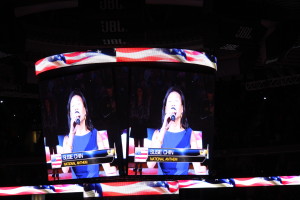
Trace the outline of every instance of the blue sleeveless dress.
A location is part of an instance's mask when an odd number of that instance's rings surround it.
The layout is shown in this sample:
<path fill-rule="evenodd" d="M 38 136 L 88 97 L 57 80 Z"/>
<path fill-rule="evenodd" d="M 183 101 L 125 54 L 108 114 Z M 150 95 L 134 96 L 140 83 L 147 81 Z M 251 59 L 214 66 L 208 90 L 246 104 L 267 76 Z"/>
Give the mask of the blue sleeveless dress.
<path fill-rule="evenodd" d="M 72 152 L 79 152 L 92 150 L 96 150 L 98 149 L 97 142 L 97 131 L 98 130 L 94 129 L 93 130 L 86 134 L 81 136 L 75 135 L 73 141 L 73 148 Z M 71 167 L 72 174 L 72 178 L 75 179 L 84 178 L 99 177 L 99 164 L 91 164 L 93 165 L 89 165 L 81 166 Z"/>
<path fill-rule="evenodd" d="M 190 148 L 190 140 L 192 131 L 191 127 L 187 129 L 180 132 L 171 132 L 167 131 L 164 136 L 163 143 L 161 148 Z M 158 163 L 158 175 L 188 175 L 189 163 L 190 162 L 162 162 Z"/>

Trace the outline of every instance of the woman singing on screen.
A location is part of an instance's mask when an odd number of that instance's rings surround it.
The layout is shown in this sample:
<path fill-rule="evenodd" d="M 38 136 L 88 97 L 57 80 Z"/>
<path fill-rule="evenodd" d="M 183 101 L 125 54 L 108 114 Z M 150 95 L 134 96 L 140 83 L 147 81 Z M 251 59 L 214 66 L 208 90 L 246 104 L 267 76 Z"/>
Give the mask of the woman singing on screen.
<path fill-rule="evenodd" d="M 93 127 L 92 121 L 91 121 L 88 109 L 86 99 L 80 90 L 75 90 L 70 93 L 67 107 L 68 111 L 69 134 L 65 136 L 63 144 L 63 149 L 64 153 L 78 152 L 95 150 L 102 149 L 107 149 L 109 148 L 105 143 L 102 138 L 99 131 Z M 71 167 L 72 175 L 72 179 L 84 178 L 88 178 L 99 177 L 99 164 L 90 164 L 92 165 L 87 165 Z M 116 168 L 107 163 L 102 164 L 106 175 L 112 175 L 116 174 Z M 62 169 L 64 173 L 68 172 L 70 167 L 63 167 Z"/>
<path fill-rule="evenodd" d="M 162 114 L 162 125 L 160 129 L 155 131 L 152 138 L 151 148 L 188 148 L 197 149 L 202 147 L 197 144 L 196 136 L 192 129 L 189 127 L 185 111 L 185 99 L 182 91 L 176 87 L 172 87 L 168 89 L 168 90 L 163 101 Z M 189 162 L 158 162 L 158 175 L 188 175 L 189 166 Z M 198 163 L 192 163 L 196 174 L 200 174 L 200 173 L 207 170 L 203 167 Z M 148 167 L 151 168 L 155 167 L 156 162 L 147 162 Z"/>

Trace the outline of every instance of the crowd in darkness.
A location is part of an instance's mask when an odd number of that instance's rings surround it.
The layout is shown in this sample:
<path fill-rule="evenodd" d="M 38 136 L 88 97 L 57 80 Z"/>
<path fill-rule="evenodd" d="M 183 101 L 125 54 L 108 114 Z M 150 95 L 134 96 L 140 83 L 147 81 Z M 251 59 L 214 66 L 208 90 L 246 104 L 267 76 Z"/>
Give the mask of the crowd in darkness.
<path fill-rule="evenodd" d="M 23 184 L 32 185 L 39 184 L 45 180 L 44 174 L 46 169 L 44 164 L 43 139 L 41 129 L 41 116 L 39 99 L 9 98 L 1 98 L 0 111 L 1 114 L 0 119 L 1 123 L 0 136 L 1 137 L 0 144 L 0 149 L 2 160 L 0 166 L 0 186 L 6 186 L 25 185 Z"/>
<path fill-rule="evenodd" d="M 41 117 L 39 99 L 13 98 L 1 98 L 0 109 L 1 116 L 0 117 L 1 124 L 0 137 L 1 137 L 0 144 L 0 150 L 2 157 L 10 161 L 16 158 L 21 158 L 30 155 L 39 156 L 43 154 L 39 149 L 42 143 L 41 128 Z"/>
<path fill-rule="evenodd" d="M 216 103 L 216 125 L 218 130 L 216 140 L 218 149 L 233 149 L 242 148 L 265 147 L 284 145 L 294 145 L 298 144 L 296 129 L 300 121 L 299 113 L 300 105 L 300 97 L 299 90 L 299 85 L 265 89 L 253 91 L 247 91 L 244 87 L 244 83 L 237 81 L 233 81 L 230 83 L 218 82 L 216 89 L 217 100 Z M 230 140 L 230 146 L 227 145 Z"/>
<path fill-rule="evenodd" d="M 220 174 L 226 174 L 229 176 L 257 176 L 293 174 L 299 174 L 297 167 L 300 163 L 296 157 L 299 157 L 300 148 L 297 127 L 300 121 L 299 110 L 300 112 L 300 98 L 299 85 L 294 85 L 282 87 L 262 89 L 253 91 L 247 91 L 241 81 L 235 80 L 229 82 L 223 82 L 219 81 L 216 86 L 216 114 L 215 112 L 216 133 L 214 143 L 215 150 L 220 153 L 216 163 L 222 162 L 224 164 L 215 170 Z"/>

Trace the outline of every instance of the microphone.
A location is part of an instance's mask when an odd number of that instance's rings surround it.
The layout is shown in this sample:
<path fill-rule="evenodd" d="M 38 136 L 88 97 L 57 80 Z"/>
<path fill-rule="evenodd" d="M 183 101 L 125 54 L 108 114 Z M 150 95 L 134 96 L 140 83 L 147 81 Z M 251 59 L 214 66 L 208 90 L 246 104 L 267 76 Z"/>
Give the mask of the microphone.
<path fill-rule="evenodd" d="M 75 120 L 75 124 L 79 125 L 80 123 L 80 117 L 79 117 Z"/>
<path fill-rule="evenodd" d="M 75 125 L 79 125 L 80 123 L 80 113 L 77 111 L 75 111 L 75 114 L 79 114 L 76 116 L 76 120 L 74 121 Z"/>
<path fill-rule="evenodd" d="M 176 109 L 173 107 L 170 109 L 175 111 L 170 117 L 171 120 L 174 121 L 175 121 L 176 115 Z"/>

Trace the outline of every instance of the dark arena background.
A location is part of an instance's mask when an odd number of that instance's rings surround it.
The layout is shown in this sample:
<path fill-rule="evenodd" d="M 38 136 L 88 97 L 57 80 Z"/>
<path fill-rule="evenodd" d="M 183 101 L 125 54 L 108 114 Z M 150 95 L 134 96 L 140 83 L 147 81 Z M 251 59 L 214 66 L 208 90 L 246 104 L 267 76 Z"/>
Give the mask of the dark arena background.
<path fill-rule="evenodd" d="M 11 1 L 5 0 L 0 7 L 1 24 L 0 39 L 0 151 L 1 155 L 0 170 L 0 199 L 165 199 L 193 199 L 197 198 L 210 199 L 222 198 L 229 199 L 245 198 L 272 199 L 292 199 L 299 196 L 300 172 L 300 138 L 299 134 L 300 114 L 300 2 L 296 0 L 227 0 L 186 0 L 181 1 L 153 0 L 68 0 L 64 1 L 42 0 L 15 0 Z M 125 148 L 117 138 L 113 144 L 121 161 L 116 164 L 119 175 L 81 180 L 57 180 L 46 161 L 45 138 L 50 130 L 45 128 L 44 104 L 41 100 L 41 81 L 57 78 L 48 89 L 64 97 L 67 95 L 63 89 L 63 80 L 76 80 L 77 70 L 68 72 L 68 77 L 63 75 L 64 70 L 45 76 L 36 74 L 36 62 L 53 55 L 101 49 L 132 48 L 140 48 L 187 49 L 198 52 L 205 52 L 209 59 L 217 64 L 217 70 L 213 73 L 214 85 L 212 90 L 201 98 L 201 114 L 189 109 L 207 125 L 213 119 L 213 130 L 209 136 L 209 157 L 208 161 L 209 171 L 206 175 L 178 176 L 147 176 L 134 174 L 132 157 L 123 156 L 121 149 L 126 150 L 129 144 Z M 103 74 L 117 75 L 117 87 L 126 89 L 117 91 L 120 97 L 129 98 L 130 86 L 137 88 L 142 79 L 139 72 L 129 73 L 126 67 L 137 66 L 126 63 L 125 68 L 119 65 L 110 65 L 97 72 L 97 77 L 111 78 Z M 65 132 L 67 124 L 62 121 L 66 114 L 65 106 L 57 108 L 61 112 L 55 120 L 59 126 L 51 127 L 59 135 Z M 158 74 L 163 65 L 155 65 L 154 76 L 157 83 L 165 81 Z M 89 186 L 98 183 L 102 188 L 102 194 L 97 196 Z M 195 72 L 190 68 L 186 70 L 174 65 L 176 72 Z M 188 87 L 184 89 L 191 97 L 194 91 Z M 172 81 L 172 72 L 167 71 L 168 81 Z M 194 127 L 200 126 L 195 119 L 190 121 Z M 160 124 L 153 118 L 151 123 L 155 125 Z M 184 79 L 189 81 L 189 75 L 183 75 Z M 117 66 L 117 71 L 113 72 L 109 70 Z M 128 76 L 132 82 L 123 80 Z M 88 74 L 93 69 L 83 70 Z M 168 70 L 172 70 L 173 65 L 169 65 Z M 102 125 L 100 120 L 95 126 Z"/>

